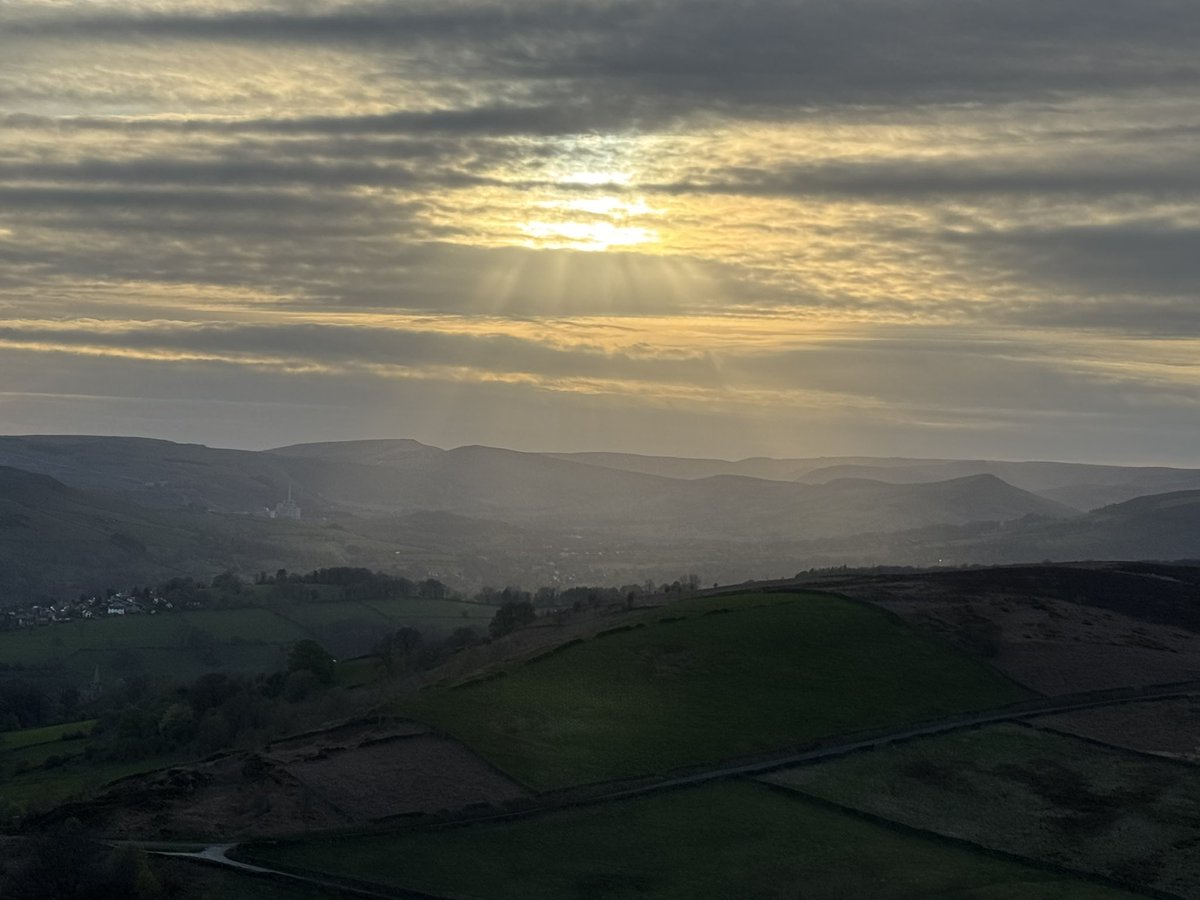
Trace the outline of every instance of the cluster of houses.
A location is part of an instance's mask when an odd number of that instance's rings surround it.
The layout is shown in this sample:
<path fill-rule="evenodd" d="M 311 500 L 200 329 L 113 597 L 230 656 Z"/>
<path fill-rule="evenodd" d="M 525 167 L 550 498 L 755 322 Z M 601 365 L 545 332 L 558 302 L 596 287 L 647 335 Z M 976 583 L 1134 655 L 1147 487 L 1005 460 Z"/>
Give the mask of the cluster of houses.
<path fill-rule="evenodd" d="M 76 601 L 65 601 L 46 605 L 34 604 L 27 607 L 5 610 L 0 627 L 17 628 L 49 625 L 83 619 L 145 614 L 152 615 L 175 609 L 174 604 L 150 592 L 120 592 L 107 596 L 82 597 Z"/>

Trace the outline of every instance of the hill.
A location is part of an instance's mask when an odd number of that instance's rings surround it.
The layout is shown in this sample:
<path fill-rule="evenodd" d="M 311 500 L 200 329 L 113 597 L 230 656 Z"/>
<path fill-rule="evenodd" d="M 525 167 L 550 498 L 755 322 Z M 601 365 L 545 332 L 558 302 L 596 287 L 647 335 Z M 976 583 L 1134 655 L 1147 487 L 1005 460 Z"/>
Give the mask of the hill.
<path fill-rule="evenodd" d="M 887 461 L 867 457 L 778 459 L 763 457 L 755 457 L 734 461 L 718 459 L 696 459 L 599 452 L 546 454 L 559 459 L 603 467 L 683 479 L 707 478 L 720 475 L 733 475 L 779 481 L 798 481 L 809 472 L 836 464 L 870 464 L 882 467 Z M 896 460 L 896 464 L 906 464 L 907 460 Z"/>
<path fill-rule="evenodd" d="M 495 540 L 518 546 L 523 536 L 505 528 L 455 517 L 405 516 L 371 523 L 374 527 L 359 534 L 335 523 L 272 520 L 258 517 L 139 506 L 118 494 L 96 493 L 69 487 L 48 476 L 0 466 L 0 608 L 39 600 L 72 599 L 82 592 L 95 593 L 110 587 L 122 589 L 159 582 L 178 576 L 208 578 L 227 569 L 247 575 L 280 569 L 302 570 L 326 566 L 353 565 L 393 569 L 411 563 L 418 573 L 460 551 L 491 547 Z"/>
<path fill-rule="evenodd" d="M 519 781 L 543 789 L 599 780 L 653 774 L 791 746 L 817 738 L 1017 701 L 1029 695 L 980 664 L 870 608 L 825 594 L 733 596 L 689 601 L 632 620 L 589 641 L 568 644 L 542 658 L 448 689 L 427 693 L 403 706 L 403 711 L 461 739 Z"/>
<path fill-rule="evenodd" d="M 334 663 L 333 682 L 302 697 L 278 680 L 204 680 L 189 691 L 136 701 L 151 735 L 162 735 L 162 722 L 189 721 L 183 697 L 209 722 L 260 721 L 270 726 L 226 748 L 209 727 L 183 732 L 175 752 L 205 750 L 198 762 L 164 756 L 96 766 L 97 754 L 126 729 L 82 719 L 58 748 L 40 732 L 17 732 L 0 761 L 23 762 L 8 787 L 70 793 L 64 777 L 108 787 L 25 821 L 46 828 L 73 818 L 111 839 L 242 842 L 231 858 L 307 876 L 348 878 L 365 891 L 428 891 L 437 896 L 723 896 L 734 895 L 895 896 L 1115 897 L 1161 892 L 1190 897 L 1200 862 L 1196 834 L 1194 770 L 1181 760 L 1158 758 L 1168 741 L 1194 746 L 1198 568 L 1138 563 L 813 575 L 809 581 L 650 599 L 653 606 L 559 611 L 492 642 L 473 642 L 421 672 L 366 659 Z M 1139 753 L 1097 744 L 1105 730 L 1136 742 Z M 1150 723 L 1149 733 L 1130 734 L 1132 722 Z"/>
<path fill-rule="evenodd" d="M 913 460 L 898 464 L 880 464 L 872 462 L 844 463 L 813 469 L 799 477 L 805 483 L 818 484 L 844 478 L 865 478 L 900 484 L 924 483 L 983 474 L 993 475 L 1012 485 L 1081 510 L 1088 510 L 1144 495 L 1187 489 L 1200 489 L 1200 471 L 1165 467 L 1126 467 L 1054 462 L 1008 462 L 977 460 L 924 461 Z"/>
<path fill-rule="evenodd" d="M 1147 496 L 1107 506 L 1067 522 L 1041 523 L 1013 534 L 999 535 L 982 543 L 978 550 L 985 554 L 992 550 L 999 560 L 1030 559 L 1035 547 L 1043 548 L 1043 557 L 1058 559 L 1154 559 L 1163 560 L 1200 558 L 1200 489 Z"/>
<path fill-rule="evenodd" d="M 177 552 L 195 551 L 195 535 L 133 505 L 111 498 L 95 496 L 70 488 L 49 477 L 0 466 L 0 606 L 10 599 L 78 591 L 82 578 L 101 587 L 114 577 L 124 584 L 128 572 L 164 578 L 175 573 L 166 560 Z"/>
<path fill-rule="evenodd" d="M 1051 495 L 1080 493 L 1086 480 L 1118 493 L 1131 485 L 1190 478 L 1189 470 L 924 460 L 677 460 L 609 454 L 537 454 L 475 446 L 444 450 L 409 440 L 306 444 L 255 453 L 124 437 L 0 437 L 0 464 L 16 461 L 30 472 L 51 476 L 79 493 L 79 503 L 118 512 L 136 524 L 124 546 L 65 542 L 53 558 L 43 546 L 50 527 L 0 533 L 0 551 L 13 567 L 3 582 L 13 590 L 48 593 L 129 585 L 172 573 L 208 577 L 228 567 L 244 573 L 352 564 L 420 577 L 437 577 L 470 590 L 484 584 L 656 583 L 696 571 L 706 580 L 736 581 L 831 565 L 983 563 L 1086 558 L 1178 558 L 1200 555 L 1197 527 L 1186 496 L 1081 514 Z M 290 494 L 304 512 L 300 522 L 254 518 Z"/>
<path fill-rule="evenodd" d="M 274 504 L 291 490 L 300 506 L 324 514 L 340 512 L 380 515 L 438 511 L 546 528 L 608 529 L 647 534 L 671 533 L 739 540 L 771 535 L 809 537 L 905 529 L 932 524 L 1011 519 L 1026 515 L 1067 515 L 1071 510 L 983 476 L 932 485 L 894 485 L 864 480 L 842 480 L 820 485 L 789 484 L 741 475 L 680 479 L 591 465 L 545 455 L 474 446 L 444 451 L 414 442 L 366 442 L 300 446 L 258 453 L 122 438 L 0 438 L 0 462 L 16 459 L 21 467 L 55 477 L 84 490 L 109 492 L 150 506 L 249 512 Z"/>
<path fill-rule="evenodd" d="M 720 475 L 737 475 L 772 480 L 822 484 L 844 479 L 863 479 L 898 484 L 911 484 L 937 482 L 979 475 L 993 475 L 1014 486 L 1083 511 L 1149 494 L 1200 488 L 1200 469 L 1100 465 L 1066 462 L 922 459 L 916 458 L 831 457 L 783 459 L 751 458 L 735 461 L 711 459 L 685 459 L 613 453 L 549 454 L 559 458 L 598 466 L 685 479 L 705 478 Z"/>

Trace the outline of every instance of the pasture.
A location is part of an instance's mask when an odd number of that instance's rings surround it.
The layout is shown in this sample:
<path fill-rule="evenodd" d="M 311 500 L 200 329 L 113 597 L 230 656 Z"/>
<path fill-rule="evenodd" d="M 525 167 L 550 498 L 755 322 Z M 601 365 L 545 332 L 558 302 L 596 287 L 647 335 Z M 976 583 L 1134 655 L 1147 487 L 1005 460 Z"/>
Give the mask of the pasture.
<path fill-rule="evenodd" d="M 856 897 L 892 900 L 927 897 L 1022 900 L 1118 900 L 1131 894 L 869 823 L 753 782 L 726 782 L 506 822 L 479 824 L 430 832 L 304 840 L 247 846 L 243 855 L 249 861 L 371 880 L 386 885 L 444 895 L 512 900 L 561 900 L 565 898 L 600 898 L 803 897 L 810 900 Z"/>
<path fill-rule="evenodd" d="M 428 691 L 399 710 L 455 736 L 515 778 L 538 789 L 656 773 L 794 746 L 817 738 L 935 718 L 972 709 L 998 706 L 1024 698 L 1024 691 L 978 662 L 874 608 L 825 594 L 728 596 L 687 602 L 626 619 L 629 624 L 469 685 Z"/>
<path fill-rule="evenodd" d="M 42 745 L 29 749 L 38 752 L 29 761 L 33 767 L 26 770 L 13 772 L 0 781 L 0 805 L 7 801 L 24 810 L 47 809 L 83 792 L 93 790 L 124 777 L 168 767 L 183 760 L 178 756 L 163 756 L 131 761 L 99 762 L 87 762 L 76 758 L 83 748 L 84 741 L 64 742 L 56 754 L 52 745 Z M 47 766 L 46 762 L 52 754 L 58 756 L 61 762 Z"/>
<path fill-rule="evenodd" d="M 385 632 L 409 624 L 430 636 L 438 636 L 470 624 L 483 632 L 495 609 L 477 604 L 416 598 L 367 602 L 332 600 L 221 609 L 181 610 L 163 613 L 89 619 L 0 632 L 0 662 L 32 670 L 58 670 L 66 681 L 79 687 L 89 682 L 98 666 L 104 683 L 139 673 L 185 683 L 208 671 L 223 670 L 250 674 L 282 667 L 289 644 L 309 637 L 326 645 L 336 656 L 361 655 Z"/>
<path fill-rule="evenodd" d="M 1195 896 L 1200 879 L 1200 783 L 1195 766 L 1099 746 L 1068 736 L 1016 725 L 1003 725 L 912 741 L 883 750 L 769 775 L 766 780 L 915 827 L 965 839 L 995 849 L 1061 864 L 1181 896 Z"/>
<path fill-rule="evenodd" d="M 0 732 L 0 754 L 19 749 L 58 742 L 89 734 L 96 723 L 95 719 L 6 732 Z"/>

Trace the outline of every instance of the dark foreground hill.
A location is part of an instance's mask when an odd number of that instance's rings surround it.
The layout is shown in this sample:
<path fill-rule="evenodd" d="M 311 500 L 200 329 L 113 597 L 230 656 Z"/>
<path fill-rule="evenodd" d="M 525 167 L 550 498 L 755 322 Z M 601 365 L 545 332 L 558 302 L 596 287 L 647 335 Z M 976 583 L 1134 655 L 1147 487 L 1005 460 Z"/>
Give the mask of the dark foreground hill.
<path fill-rule="evenodd" d="M 335 665 L 333 682 L 303 703 L 269 697 L 256 682 L 199 692 L 209 719 L 248 708 L 291 712 L 292 730 L 121 781 L 26 821 L 36 828 L 75 819 L 111 839 L 241 841 L 231 857 L 284 872 L 345 878 L 374 893 L 559 898 L 797 896 L 1084 898 L 1194 897 L 1200 863 L 1196 808 L 1195 730 L 1200 671 L 1195 568 L 1138 563 L 826 574 L 803 584 L 758 584 L 674 600 L 665 592 L 642 605 L 549 614 L 502 638 L 468 647 L 418 675 L 352 659 Z M 45 779 L 81 774 L 91 764 L 79 736 L 74 757 L 42 765 Z M 157 728 L 177 694 L 162 698 L 150 721 Z M 11 780 L 16 789 L 31 783 L 27 771 Z"/>

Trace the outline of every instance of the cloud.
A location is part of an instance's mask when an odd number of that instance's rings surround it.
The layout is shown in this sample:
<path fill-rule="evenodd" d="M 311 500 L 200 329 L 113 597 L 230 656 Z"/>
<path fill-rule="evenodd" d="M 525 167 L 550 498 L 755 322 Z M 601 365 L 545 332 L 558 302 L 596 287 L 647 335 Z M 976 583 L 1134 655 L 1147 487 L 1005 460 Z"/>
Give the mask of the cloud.
<path fill-rule="evenodd" d="M 977 0 L 916 0 L 901 4 L 881 1 L 761 0 L 736 4 L 712 0 L 645 0 L 638 2 L 606 2 L 437 3 L 309 5 L 293 12 L 284 7 L 216 9 L 201 13 L 103 7 L 95 13 L 16 15 L 7 29 L 13 40 L 40 38 L 336 47 L 348 52 L 406 52 L 411 65 L 452 77 L 522 78 L 546 82 L 572 78 L 590 96 L 658 97 L 705 108 L 750 104 L 744 111 L 807 105 L 988 101 L 1147 88 L 1187 88 L 1195 81 L 1197 63 L 1192 42 L 1200 17 L 1193 5 L 1179 0 L 1113 0 L 1100 4 L 1078 0 L 1015 0 L 999 5 Z"/>
<path fill-rule="evenodd" d="M 433 422 L 432 406 L 454 397 L 490 441 L 515 434 L 493 406 L 502 400 L 533 435 L 597 434 L 587 415 L 599 409 L 616 434 L 623 416 L 653 430 L 656 414 L 683 451 L 720 421 L 736 421 L 748 454 L 786 445 L 815 421 L 831 430 L 823 451 L 892 434 L 897 446 L 918 447 L 921 426 L 1040 447 L 1068 447 L 1053 430 L 1056 415 L 1144 434 L 1144 446 L 1179 438 L 1200 374 L 1177 354 L 1200 332 L 1195 300 L 1200 59 L 1194 54 L 1200 9 L 1181 0 L 1010 0 L 747 0 L 574 0 L 366 2 L 13 2 L 0 12 L 0 370 L 30 423 L 37 403 L 80 414 L 78 395 L 106 395 L 131 423 L 138 391 L 153 392 L 160 426 L 171 402 L 315 403 L 314 420 L 358 427 L 402 394 L 406 421 Z"/>

